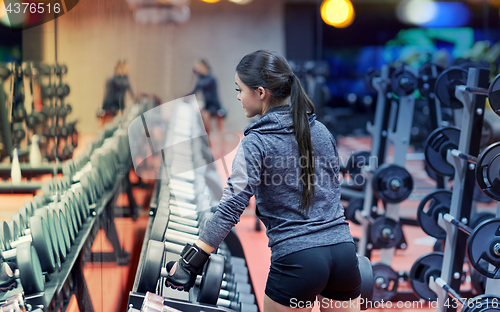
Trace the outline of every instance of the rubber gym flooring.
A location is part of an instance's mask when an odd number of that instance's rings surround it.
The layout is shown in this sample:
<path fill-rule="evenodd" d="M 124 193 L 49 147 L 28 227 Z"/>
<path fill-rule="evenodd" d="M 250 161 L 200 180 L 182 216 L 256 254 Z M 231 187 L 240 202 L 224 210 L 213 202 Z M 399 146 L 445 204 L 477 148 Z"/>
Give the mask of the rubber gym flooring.
<path fill-rule="evenodd" d="M 130 270 L 128 266 L 119 266 L 113 263 L 88 262 L 83 270 L 91 296 L 93 308 L 96 312 L 125 311 L 128 297 L 128 292 L 131 287 L 135 273 Z M 270 251 L 267 245 L 268 241 L 262 224 L 262 231 L 255 231 L 256 221 L 254 211 L 255 206 L 252 202 L 241 218 L 241 222 L 235 227 L 244 249 L 249 270 L 254 286 L 257 300 L 261 311 L 266 281 L 270 263 Z M 420 154 L 410 150 L 406 167 L 414 178 L 414 190 L 409 199 L 401 203 L 401 215 L 415 218 L 415 212 L 420 200 L 435 188 L 435 182 L 429 178 L 424 170 Z M 408 249 L 397 251 L 392 265 L 393 269 L 408 271 L 413 263 L 419 256 L 432 251 L 434 239 L 430 238 L 418 227 L 404 226 L 403 230 L 408 244 Z M 142 242 L 142 235 L 147 223 L 147 208 L 144 208 L 137 222 L 127 218 L 116 218 L 115 220 L 121 243 L 127 251 L 132 253 L 132 261 L 137 258 Z M 338 142 L 340 161 L 345 161 L 353 151 L 364 150 L 369 150 L 371 145 L 370 137 L 338 137 Z M 8 220 L 26 201 L 31 199 L 32 195 L 0 195 L 2 206 L 0 210 L 0 219 Z M 221 142 L 212 140 L 213 155 L 226 155 L 217 161 L 218 171 L 224 186 L 230 169 L 235 150 L 231 151 L 221 151 Z M 397 309 L 395 301 L 392 309 L 387 308 L 369 309 L 375 311 L 403 310 L 408 311 L 436 311 L 425 303 L 405 302 L 407 308 Z M 113 251 L 101 229 L 94 242 L 92 249 L 95 253 Z M 148 192 L 142 189 L 134 189 L 134 195 L 138 204 L 147 207 Z M 75 153 L 81 152 L 92 138 L 92 135 L 81 135 L 80 143 Z M 478 211 L 495 211 L 496 203 L 478 205 Z M 66 311 L 71 312 L 78 311 L 75 297 L 73 295 Z M 359 226 L 351 224 L 351 231 L 354 236 L 359 236 L 361 231 Z M 118 205 L 123 205 L 127 204 L 126 196 L 119 196 Z M 372 262 L 376 262 L 380 254 L 375 250 L 372 254 Z M 404 282 L 399 284 L 399 289 L 409 290 L 410 286 Z M 463 286 L 465 290 L 470 288 L 467 282 Z M 222 158 L 227 165 L 223 165 Z M 392 161 L 389 156 L 388 162 Z"/>

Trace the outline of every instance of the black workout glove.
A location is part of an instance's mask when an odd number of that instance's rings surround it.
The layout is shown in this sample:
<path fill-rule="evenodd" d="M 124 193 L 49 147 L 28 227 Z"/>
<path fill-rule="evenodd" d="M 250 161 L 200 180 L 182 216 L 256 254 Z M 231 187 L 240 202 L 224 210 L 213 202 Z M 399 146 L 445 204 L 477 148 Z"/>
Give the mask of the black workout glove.
<path fill-rule="evenodd" d="M 204 266 L 210 255 L 194 244 L 186 244 L 181 254 L 181 258 L 177 261 L 170 261 L 167 265 L 167 270 L 169 273 L 165 282 L 165 285 L 181 291 L 189 291 L 190 289 L 195 283 L 197 274 L 201 274 Z M 170 275 L 170 271 L 176 262 L 177 264 L 174 274 Z"/>

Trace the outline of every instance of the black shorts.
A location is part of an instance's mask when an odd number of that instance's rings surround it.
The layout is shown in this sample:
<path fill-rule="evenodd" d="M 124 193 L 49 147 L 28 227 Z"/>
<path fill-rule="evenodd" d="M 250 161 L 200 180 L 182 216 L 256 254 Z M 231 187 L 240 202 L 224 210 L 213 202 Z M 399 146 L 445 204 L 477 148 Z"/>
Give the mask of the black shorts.
<path fill-rule="evenodd" d="M 318 294 L 327 298 L 340 301 L 346 301 L 357 298 L 360 294 L 361 286 L 361 278 L 358 267 L 358 262 L 354 244 L 349 242 L 320 247 L 316 247 L 296 252 L 272 261 L 265 290 L 265 294 L 273 300 L 285 306 L 292 306 L 308 302 L 312 305 Z"/>

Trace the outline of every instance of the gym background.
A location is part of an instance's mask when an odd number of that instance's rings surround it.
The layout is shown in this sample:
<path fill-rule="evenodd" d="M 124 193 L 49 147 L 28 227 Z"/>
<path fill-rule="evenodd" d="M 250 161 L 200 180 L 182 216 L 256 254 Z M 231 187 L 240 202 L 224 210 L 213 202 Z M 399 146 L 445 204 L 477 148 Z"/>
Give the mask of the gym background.
<path fill-rule="evenodd" d="M 234 90 L 234 70 L 241 57 L 260 48 L 277 51 L 287 58 L 315 104 L 319 118 L 337 138 L 346 185 L 341 198 L 354 235 L 359 239 L 360 253 L 369 257 L 373 266 L 372 300 L 415 302 L 428 298 L 432 304 L 405 306 L 404 310 L 452 311 L 454 301 L 461 310 L 464 303 L 449 294 L 434 294 L 424 273 L 433 269 L 464 298 L 493 305 L 498 294 L 498 274 L 481 267 L 475 253 L 483 250 L 455 231 L 431 235 L 440 229 L 437 211 L 448 212 L 471 228 L 471 239 L 484 229 L 496 240 L 498 188 L 496 166 L 498 148 L 492 144 L 500 140 L 500 118 L 494 112 L 500 105 L 493 101 L 500 57 L 500 2 L 495 0 L 444 1 L 422 0 L 127 0 L 92 1 L 88 0 L 45 1 L 43 5 L 61 4 L 62 12 L 55 16 L 13 13 L 17 4 L 43 2 L 37 1 L 0 0 L 0 97 L 1 199 L 5 204 L 0 213 L 12 238 L 2 238 L 6 242 L 25 235 L 22 228 L 32 227 L 29 217 L 41 209 L 54 209 L 71 190 L 79 200 L 69 204 L 67 236 L 73 236 L 67 257 L 45 282 L 32 288 L 24 281 L 0 295 L 0 303 L 8 304 L 15 300 L 49 311 L 126 311 L 131 303 L 134 309 L 141 310 L 141 289 L 165 296 L 165 303 L 183 311 L 195 311 L 208 302 L 192 294 L 188 298 L 160 287 L 139 285 L 147 256 L 148 237 L 158 214 L 161 190 L 175 187 L 154 179 L 156 173 L 136 176 L 136 161 L 125 127 L 147 110 L 186 95 L 197 82 L 191 68 L 198 59 L 207 59 L 217 80 L 221 103 L 226 110 L 225 131 L 241 137 L 243 128 L 251 122 L 243 115 Z M 225 284 L 216 305 L 239 311 L 262 311 L 263 292 L 269 265 L 268 242 L 250 205 L 223 253 L 228 263 L 238 263 L 251 297 Z M 193 153 L 213 154 L 216 161 L 208 167 L 203 182 L 213 201 L 229 174 L 222 160 L 230 165 L 238 139 L 214 135 L 209 144 L 202 140 L 188 149 Z M 134 96 L 126 95 L 125 113 L 111 116 L 101 111 L 106 93 L 106 85 L 120 59 L 128 61 L 128 76 Z M 465 120 L 453 91 L 456 84 L 481 89 L 469 108 L 485 118 Z M 474 172 L 483 167 L 485 173 L 454 175 L 463 168 L 449 164 L 445 157 L 450 146 L 463 152 L 462 163 L 474 157 Z M 176 127 L 195 129 L 182 135 L 194 138 L 203 128 L 197 115 L 186 114 Z M 190 204 L 199 204 L 199 188 L 181 183 Z M 160 139 L 177 135 L 172 117 L 162 129 Z M 360 168 L 371 163 L 371 157 L 376 157 L 376 167 L 394 164 L 386 172 Z M 436 128 L 458 126 L 462 133 L 437 132 Z M 157 163 L 144 162 L 141 170 L 157 172 Z M 30 156 L 37 145 L 42 160 L 34 164 Z M 446 197 L 428 195 L 437 189 L 448 189 Z M 444 256 L 419 258 L 432 251 L 444 251 Z M 462 71 L 440 75 L 451 66 L 461 66 Z M 406 75 L 405 67 L 412 74 L 402 79 L 393 75 L 398 69 Z M 173 301 L 188 300 L 196 302 L 188 308 Z M 419 225 L 425 219 L 435 226 L 430 230 Z M 498 252 L 488 264 L 498 268 Z M 226 277 L 237 272 L 226 263 Z M 438 77 L 445 94 L 436 94 Z M 388 132 L 408 139 L 398 143 Z M 468 82 L 471 67 L 478 79 Z M 444 144 L 429 140 L 436 137 L 448 139 Z M 30 125 L 29 115 L 36 115 L 36 126 Z M 9 243 L 2 243 L 3 253 L 12 248 Z M 403 111 L 401 103 L 410 103 L 411 110 Z M 43 216 L 48 228 L 54 222 Z M 450 165 L 451 173 L 439 170 Z M 70 86 L 58 94 L 57 87 Z M 54 96 L 45 87 L 53 85 Z M 176 223 L 166 220 L 164 228 Z M 99 167 L 111 165 L 111 171 Z M 161 233 L 160 240 L 170 241 Z M 180 103 L 175 113 L 184 109 Z M 358 209 L 365 215 L 356 217 Z"/>

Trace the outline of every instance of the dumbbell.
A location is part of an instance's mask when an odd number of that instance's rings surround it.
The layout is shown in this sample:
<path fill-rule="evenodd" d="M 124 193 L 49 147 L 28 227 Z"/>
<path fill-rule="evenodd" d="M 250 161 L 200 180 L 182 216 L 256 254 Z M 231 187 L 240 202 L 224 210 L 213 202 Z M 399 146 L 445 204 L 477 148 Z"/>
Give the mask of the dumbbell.
<path fill-rule="evenodd" d="M 80 212 L 80 216 L 82 220 L 82 224 L 85 222 L 90 215 L 89 204 L 89 202 L 87 194 L 79 182 L 71 186 L 71 190 L 73 191 L 73 200 L 74 204 L 78 207 L 78 211 Z M 71 195 L 69 195 L 70 200 L 71 199 Z"/>
<path fill-rule="evenodd" d="M 48 226 L 52 244 L 53 246 L 53 250 L 55 251 L 54 256 L 60 267 L 61 267 L 61 262 L 65 262 L 67 255 L 67 244 L 66 242 L 67 236 L 65 237 L 63 233 L 60 221 L 56 212 L 52 210 L 47 206 L 43 206 L 45 207 L 40 208 L 35 211 L 35 215 L 41 216 L 46 221 Z"/>
<path fill-rule="evenodd" d="M 94 183 L 92 176 L 89 172 L 84 172 L 80 179 L 80 183 L 82 187 L 87 195 L 89 205 L 91 205 L 94 209 L 99 197 L 97 188 L 98 188 L 97 184 Z"/>
<path fill-rule="evenodd" d="M 181 210 L 174 207 L 171 209 L 162 207 L 162 203 L 161 201 L 151 229 L 150 239 L 161 241 L 165 240 L 167 227 L 173 226 L 171 231 L 176 229 L 181 231 L 186 230 L 186 233 L 191 233 L 186 237 L 192 239 L 197 239 L 197 237 L 193 235 L 199 233 L 199 229 L 202 229 L 207 220 L 213 215 L 207 211 L 200 214 L 196 213 L 190 209 Z M 174 236 L 178 236 L 179 233 L 173 232 Z M 192 243 L 192 241 L 188 241 L 186 242 Z M 170 220 L 173 221 L 170 225 Z"/>
<path fill-rule="evenodd" d="M 428 234 L 439 239 L 444 239 L 447 235 L 446 227 L 455 226 L 460 230 L 469 236 L 467 243 L 467 255 L 472 266 L 481 274 L 489 278 L 500 278 L 500 265 L 498 265 L 500 257 L 500 238 L 497 234 L 497 230 L 500 225 L 500 219 L 492 219 L 483 221 L 473 229 L 465 224 L 466 220 L 460 221 L 449 214 L 451 202 L 451 191 L 439 190 L 431 193 L 423 199 L 417 210 L 417 219 L 423 230 Z M 486 266 L 480 265 L 484 262 L 491 264 L 495 268 L 491 270 Z M 424 208 L 428 202 L 431 203 L 425 212 Z M 440 214 L 444 222 L 440 221 Z"/>
<path fill-rule="evenodd" d="M 25 236 L 15 239 L 10 236 L 10 231 L 7 224 L 3 221 L 1 227 L 2 241 L 0 254 L 0 258 L 4 261 L 11 261 L 15 260 L 19 268 L 26 267 L 28 271 L 38 270 L 38 265 L 40 268 L 40 273 L 42 272 L 52 273 L 56 271 L 56 265 L 51 245 L 49 241 L 49 234 L 47 226 L 39 216 L 32 216 L 30 220 L 31 227 L 29 233 Z M 28 256 L 26 261 L 31 262 L 35 262 L 35 256 L 38 263 L 27 263 L 22 260 L 20 264 L 20 258 L 30 252 L 31 246 L 33 246 L 33 250 L 35 250 L 36 255 Z M 51 277 L 46 274 L 47 279 Z M 40 288 L 35 285 L 36 290 Z M 26 279 L 23 283 L 24 286 L 26 283 Z"/>
<path fill-rule="evenodd" d="M 85 217 L 82 212 L 80 205 L 79 207 L 80 203 L 77 200 L 75 193 L 72 189 L 68 189 L 61 197 L 61 202 L 65 204 L 68 208 L 69 209 L 71 208 L 72 213 L 73 217 L 73 222 L 75 222 L 74 227 L 75 225 L 75 231 L 76 231 L 80 230 L 82 226 L 85 221 L 84 219 Z"/>
<path fill-rule="evenodd" d="M 144 260 L 140 268 L 140 272 L 137 289 L 137 292 L 144 293 L 148 291 L 155 292 L 158 281 L 160 277 L 167 277 L 169 273 L 167 271 L 162 265 L 164 259 L 166 244 L 153 240 L 149 240 L 145 255 Z M 224 263 L 224 257 L 212 254 L 206 264 L 203 270 L 201 283 L 198 295 L 198 302 L 209 304 L 216 304 L 222 282 Z"/>
<path fill-rule="evenodd" d="M 218 253 L 226 257 L 226 262 L 228 262 L 232 265 L 239 266 L 246 266 L 246 260 L 243 258 L 232 256 L 230 252 L 229 251 L 224 249 L 219 246 L 218 251 Z"/>
<path fill-rule="evenodd" d="M 220 295 L 222 298 L 235 297 L 238 293 L 245 294 L 249 294 L 251 291 L 250 285 L 247 282 L 249 278 L 245 279 L 240 277 L 236 277 L 233 275 L 223 273 L 223 280 L 221 284 L 221 288 Z M 173 242 L 165 241 L 163 247 L 165 252 L 171 252 L 180 255 L 185 247 Z M 200 286 L 202 281 L 201 277 L 199 275 L 194 285 Z M 230 280 L 226 280 L 227 276 Z"/>
<path fill-rule="evenodd" d="M 438 252 L 434 252 L 422 256 L 414 263 L 410 271 L 410 282 L 413 290 L 416 295 L 425 300 L 432 301 L 439 300 L 442 306 L 446 303 L 445 298 L 447 294 L 459 302 L 463 305 L 462 312 L 473 312 L 498 311 L 498 304 L 500 301 L 500 297 L 492 295 L 480 295 L 468 300 L 463 298 L 440 277 L 443 263 L 443 254 Z"/>
<path fill-rule="evenodd" d="M 68 254 L 77 234 L 74 229 L 70 215 L 70 212 L 66 209 L 64 204 L 60 202 L 55 203 L 49 203 L 48 208 L 56 213 L 58 218 L 61 225 L 61 229 L 63 234 L 66 239 L 65 240 Z"/>
<path fill-rule="evenodd" d="M 248 283 L 249 279 L 248 274 L 244 274 L 234 273 L 225 272 L 224 275 L 224 280 L 235 283 Z"/>
<path fill-rule="evenodd" d="M 52 219 L 52 215 L 48 214 L 46 210 L 45 201 L 43 197 L 39 195 L 35 195 L 34 200 L 35 204 L 41 208 L 34 210 L 33 216 L 40 216 L 46 225 L 48 230 L 48 235 L 51 246 L 52 246 L 53 256 L 55 260 L 56 269 L 58 272 L 61 268 L 61 262 L 58 237 L 55 225 Z"/>
<path fill-rule="evenodd" d="M 71 249 L 72 244 L 75 238 L 75 236 L 71 229 L 70 225 L 68 224 L 68 220 L 63 210 L 61 210 L 59 203 L 51 202 L 48 206 L 49 211 L 52 211 L 53 215 L 53 220 L 60 225 L 62 235 L 63 235 L 64 246 L 66 247 L 66 252 L 69 253 Z"/>
<path fill-rule="evenodd" d="M 35 248 L 31 244 L 30 242 L 25 242 L 20 244 L 16 247 L 14 255 L 9 255 L 8 259 L 11 261 L 15 261 L 18 269 L 14 273 L 16 278 L 19 278 L 25 295 L 30 295 L 43 292 L 45 287 L 44 277 L 38 255 Z"/>

